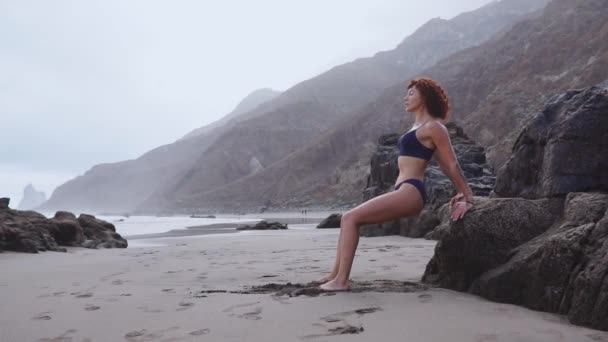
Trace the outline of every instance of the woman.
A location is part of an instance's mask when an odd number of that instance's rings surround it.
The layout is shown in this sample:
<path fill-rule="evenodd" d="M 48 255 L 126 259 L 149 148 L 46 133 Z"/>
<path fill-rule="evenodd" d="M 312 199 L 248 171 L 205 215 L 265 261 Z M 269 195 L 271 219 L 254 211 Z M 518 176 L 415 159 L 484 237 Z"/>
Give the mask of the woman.
<path fill-rule="evenodd" d="M 449 103 L 446 93 L 433 79 L 421 78 L 410 81 L 405 98 L 405 110 L 415 114 L 415 121 L 412 129 L 399 138 L 398 145 L 400 151 L 398 159 L 399 174 L 393 191 L 371 199 L 343 214 L 335 264 L 331 273 L 319 281 L 321 290 L 334 291 L 350 290 L 349 277 L 359 239 L 358 227 L 362 225 L 380 223 L 394 220 L 401 217 L 414 216 L 421 212 L 427 200 L 423 179 L 428 162 L 433 156 L 445 174 L 449 177 L 459 193 L 450 200 L 451 220 L 459 220 L 473 205 L 473 195 L 459 166 L 446 128 L 442 122 L 448 117 Z"/>

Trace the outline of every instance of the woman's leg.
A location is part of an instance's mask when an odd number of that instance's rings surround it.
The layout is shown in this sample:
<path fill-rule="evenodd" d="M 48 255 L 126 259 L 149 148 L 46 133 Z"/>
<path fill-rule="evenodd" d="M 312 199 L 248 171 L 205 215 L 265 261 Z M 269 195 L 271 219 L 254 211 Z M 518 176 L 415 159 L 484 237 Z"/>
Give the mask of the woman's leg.
<path fill-rule="evenodd" d="M 334 265 L 332 270 L 329 275 L 326 276 L 317 281 L 319 283 L 325 283 L 333 279 L 337 276 L 339 269 L 340 262 L 341 248 L 341 243 L 343 234 L 342 233 L 342 229 L 340 229 L 340 230 L 337 247 L 336 257 Z"/>
<path fill-rule="evenodd" d="M 412 216 L 417 214 L 422 210 L 423 204 L 422 197 L 418 189 L 409 183 L 404 183 L 398 191 L 393 191 L 371 199 L 344 214 L 341 221 L 341 229 L 337 252 L 339 259 L 335 262 L 338 266 L 338 272 L 335 278 L 322 285 L 321 288 L 327 290 L 342 290 L 350 288 L 348 282 L 356 250 L 359 240 L 359 233 L 358 229 L 360 225 L 367 224 L 383 223 L 403 217 Z"/>

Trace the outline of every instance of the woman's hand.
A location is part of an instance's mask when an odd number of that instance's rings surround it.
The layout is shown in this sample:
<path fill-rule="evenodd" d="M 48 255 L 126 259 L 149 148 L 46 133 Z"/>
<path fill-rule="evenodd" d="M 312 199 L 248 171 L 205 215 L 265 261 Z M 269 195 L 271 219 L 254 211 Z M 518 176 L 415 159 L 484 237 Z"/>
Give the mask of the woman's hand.
<path fill-rule="evenodd" d="M 459 193 L 452 197 L 452 198 L 449 203 L 450 208 L 457 202 L 465 198 L 463 193 Z"/>
<path fill-rule="evenodd" d="M 456 221 L 462 218 L 468 210 L 470 210 L 473 206 L 473 204 L 468 202 L 462 201 L 458 201 L 455 205 L 451 207 L 451 219 L 452 221 Z"/>

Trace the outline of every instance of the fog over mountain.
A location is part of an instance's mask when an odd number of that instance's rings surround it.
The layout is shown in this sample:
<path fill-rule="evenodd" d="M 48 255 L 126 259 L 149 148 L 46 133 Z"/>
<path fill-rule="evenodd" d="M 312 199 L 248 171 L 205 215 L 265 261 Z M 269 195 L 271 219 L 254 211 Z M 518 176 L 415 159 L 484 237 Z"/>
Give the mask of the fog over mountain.
<path fill-rule="evenodd" d="M 194 1 L 172 3 L 161 1 L 140 1 L 128 2 L 113 0 L 95 3 L 66 1 L 25 1 L 0 2 L 0 71 L 4 76 L 0 86 L 0 123 L 3 130 L 3 142 L 0 146 L 0 190 L 18 204 L 24 187 L 31 182 L 50 196 L 55 187 L 98 164 L 133 159 L 156 147 L 176 141 L 192 130 L 218 120 L 255 89 L 266 88 L 282 91 L 303 80 L 311 78 L 337 65 L 384 50 L 391 49 L 423 23 L 434 17 L 449 18 L 485 4 L 489 0 L 433 0 L 413 3 L 394 0 L 374 1 L 310 1 L 303 3 L 287 3 L 276 0 L 211 3 Z"/>

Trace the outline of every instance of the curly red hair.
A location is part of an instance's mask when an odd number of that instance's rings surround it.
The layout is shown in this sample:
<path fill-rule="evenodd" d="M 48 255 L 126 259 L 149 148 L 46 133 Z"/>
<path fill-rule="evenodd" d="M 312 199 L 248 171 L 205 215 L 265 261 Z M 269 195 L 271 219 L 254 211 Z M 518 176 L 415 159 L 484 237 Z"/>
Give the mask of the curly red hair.
<path fill-rule="evenodd" d="M 448 116 L 450 108 L 449 100 L 446 92 L 435 80 L 428 78 L 418 78 L 411 81 L 407 88 L 408 90 L 413 87 L 416 87 L 423 97 L 426 108 L 431 116 L 445 120 Z"/>

